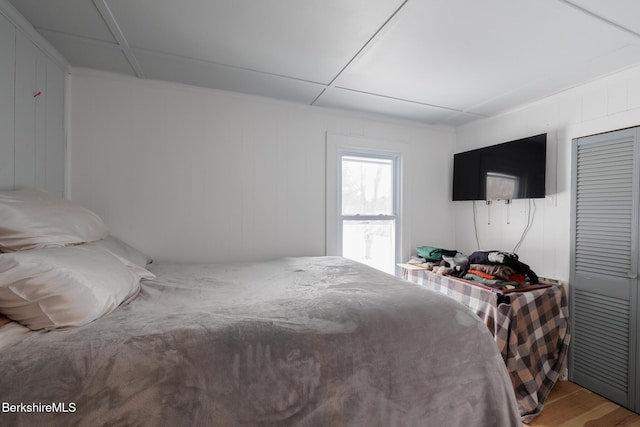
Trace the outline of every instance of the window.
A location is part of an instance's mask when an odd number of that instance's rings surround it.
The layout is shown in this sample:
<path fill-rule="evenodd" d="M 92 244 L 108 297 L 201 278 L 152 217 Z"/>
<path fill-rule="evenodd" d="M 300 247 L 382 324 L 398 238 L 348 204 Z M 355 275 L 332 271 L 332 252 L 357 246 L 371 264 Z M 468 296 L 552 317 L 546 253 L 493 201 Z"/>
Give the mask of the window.
<path fill-rule="evenodd" d="M 339 150 L 338 186 L 339 192 L 338 209 L 339 217 L 337 223 L 338 239 L 337 244 L 338 254 L 363 263 L 391 274 L 395 274 L 395 267 L 399 259 L 400 223 L 399 210 L 399 154 L 354 150 Z"/>

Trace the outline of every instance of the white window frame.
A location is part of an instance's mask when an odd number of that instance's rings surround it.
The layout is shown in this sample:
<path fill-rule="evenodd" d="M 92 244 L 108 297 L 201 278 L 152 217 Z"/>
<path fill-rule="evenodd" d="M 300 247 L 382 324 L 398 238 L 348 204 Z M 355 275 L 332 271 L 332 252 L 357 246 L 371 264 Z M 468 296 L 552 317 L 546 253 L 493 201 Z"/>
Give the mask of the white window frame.
<path fill-rule="evenodd" d="M 342 256 L 341 167 L 342 153 L 349 153 L 359 156 L 395 156 L 397 160 L 394 166 L 394 216 L 396 220 L 395 239 L 395 264 L 401 263 L 406 254 L 410 254 L 410 248 L 405 248 L 405 243 L 410 241 L 410 229 L 404 215 L 406 201 L 403 196 L 405 189 L 405 177 L 408 172 L 404 158 L 409 152 L 408 144 L 403 142 L 380 140 L 336 134 L 328 132 L 326 150 L 326 206 L 325 255 Z M 400 275 L 400 268 L 396 266 L 395 275 Z M 360 215 L 360 220 L 366 219 L 370 216 Z M 381 216 L 373 216 L 377 219 L 381 219 Z"/>
<path fill-rule="evenodd" d="M 400 161 L 401 157 L 399 153 L 387 153 L 373 150 L 346 148 L 338 148 L 338 184 L 337 217 L 337 255 L 342 256 L 343 244 L 343 227 L 344 221 L 394 221 L 394 251 L 395 255 L 394 264 L 401 262 L 400 255 L 401 241 L 400 237 L 401 233 L 400 198 Z M 355 157 L 390 160 L 393 168 L 392 185 L 393 198 L 392 203 L 392 214 L 366 214 L 344 215 L 342 212 L 342 162 L 345 157 Z"/>

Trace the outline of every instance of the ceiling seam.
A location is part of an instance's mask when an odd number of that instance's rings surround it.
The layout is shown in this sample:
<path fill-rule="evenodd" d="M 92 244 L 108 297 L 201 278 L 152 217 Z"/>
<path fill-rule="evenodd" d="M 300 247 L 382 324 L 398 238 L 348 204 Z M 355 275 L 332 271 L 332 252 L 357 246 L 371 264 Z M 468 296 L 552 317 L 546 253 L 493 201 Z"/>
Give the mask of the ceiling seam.
<path fill-rule="evenodd" d="M 628 33 L 636 37 L 636 38 L 640 38 L 640 33 L 634 31 L 626 27 L 608 19 L 572 2 L 569 0 L 559 0 L 560 2 L 565 4 L 581 12 L 601 21 L 614 27 L 618 29 Z"/>
<path fill-rule="evenodd" d="M 199 59 L 186 56 L 163 52 L 151 49 L 150 49 L 136 47 L 131 49 L 139 52 L 175 60 L 182 60 L 207 65 L 213 65 L 230 69 L 254 73 L 297 81 L 316 85 L 326 87 L 328 84 L 323 83 L 291 76 L 258 70 L 255 69 L 237 66 L 227 64 L 203 59 Z"/>
<path fill-rule="evenodd" d="M 455 108 L 438 105 L 407 99 L 375 93 L 353 89 L 348 88 L 344 87 L 337 86 L 335 87 L 344 90 L 373 96 L 388 99 L 419 105 L 445 110 L 449 112 L 466 114 L 477 117 L 481 118 L 486 116 L 479 113 L 470 112 L 463 109 L 459 109 Z"/>
<path fill-rule="evenodd" d="M 141 67 L 131 49 L 124 35 L 110 9 L 106 3 L 106 0 L 92 0 L 95 6 L 111 32 L 134 71 L 139 78 L 144 78 L 145 76 Z"/>
<path fill-rule="evenodd" d="M 333 78 L 327 85 L 327 88 L 332 87 L 334 83 L 343 73 L 362 53 L 381 32 L 398 14 L 403 8 L 407 4 L 408 0 L 404 0 L 388 18 L 361 47 Z M 325 92 L 326 88 L 309 104 L 314 105 L 318 100 Z"/>
<path fill-rule="evenodd" d="M 67 33 L 40 27 L 35 27 L 36 30 L 43 35 L 48 35 L 50 36 L 63 38 L 93 45 L 98 46 L 121 50 L 120 45 L 116 42 L 108 41 Z"/>

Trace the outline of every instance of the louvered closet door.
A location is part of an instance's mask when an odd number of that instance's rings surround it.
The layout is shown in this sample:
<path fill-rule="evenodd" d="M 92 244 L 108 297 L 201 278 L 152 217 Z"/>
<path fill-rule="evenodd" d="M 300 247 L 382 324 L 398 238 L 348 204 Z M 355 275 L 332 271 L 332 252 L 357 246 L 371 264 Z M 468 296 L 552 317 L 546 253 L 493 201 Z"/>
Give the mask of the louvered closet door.
<path fill-rule="evenodd" d="M 573 179 L 574 202 L 571 294 L 573 326 L 570 360 L 570 379 L 624 406 L 636 411 L 636 328 L 638 237 L 638 167 L 637 128 L 577 139 L 573 147 L 574 174 Z"/>

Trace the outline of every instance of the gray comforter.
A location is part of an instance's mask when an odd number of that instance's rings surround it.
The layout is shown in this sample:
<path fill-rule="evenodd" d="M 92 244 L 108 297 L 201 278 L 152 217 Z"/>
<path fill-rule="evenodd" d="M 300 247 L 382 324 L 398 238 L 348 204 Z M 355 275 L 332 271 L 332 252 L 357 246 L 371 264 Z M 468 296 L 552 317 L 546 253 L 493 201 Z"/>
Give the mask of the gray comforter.
<path fill-rule="evenodd" d="M 91 324 L 72 330 L 31 334 L 0 353 L 0 425 L 235 426 L 520 426 L 520 419 L 504 363 L 487 328 L 475 315 L 449 298 L 354 262 L 334 257 L 290 258 L 271 262 L 216 265 L 154 265 L 150 269 L 158 279 L 143 282 L 143 290 L 135 300 Z M 59 413 L 46 412 L 52 402 Z"/>

